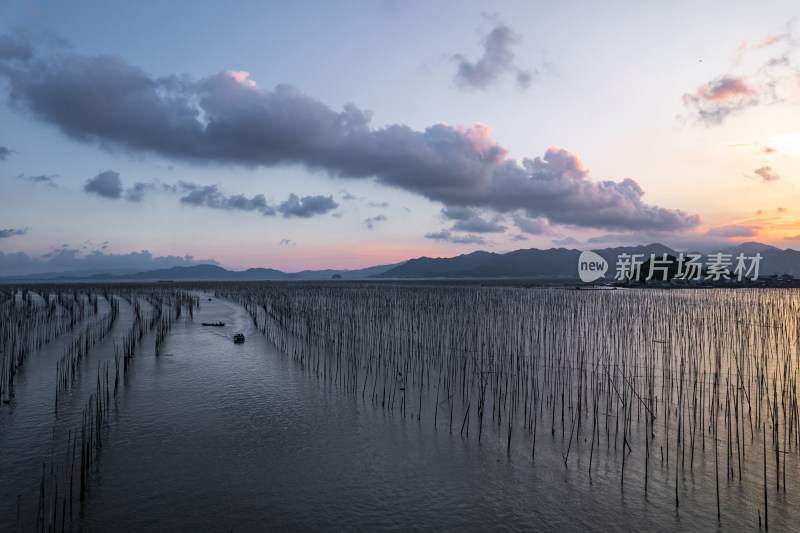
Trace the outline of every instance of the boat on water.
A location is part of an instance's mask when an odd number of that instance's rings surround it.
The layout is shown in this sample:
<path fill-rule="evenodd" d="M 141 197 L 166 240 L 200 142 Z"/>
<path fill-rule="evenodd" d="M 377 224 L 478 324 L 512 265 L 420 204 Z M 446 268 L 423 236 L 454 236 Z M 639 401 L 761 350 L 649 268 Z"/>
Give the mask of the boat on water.
<path fill-rule="evenodd" d="M 225 323 L 224 322 L 220 322 L 212 323 L 203 322 L 202 325 L 204 326 L 208 326 L 221 327 L 225 326 Z"/>
<path fill-rule="evenodd" d="M 245 337 L 243 333 L 236 333 L 233 337 L 233 342 L 236 343 L 244 343 L 245 341 Z"/>

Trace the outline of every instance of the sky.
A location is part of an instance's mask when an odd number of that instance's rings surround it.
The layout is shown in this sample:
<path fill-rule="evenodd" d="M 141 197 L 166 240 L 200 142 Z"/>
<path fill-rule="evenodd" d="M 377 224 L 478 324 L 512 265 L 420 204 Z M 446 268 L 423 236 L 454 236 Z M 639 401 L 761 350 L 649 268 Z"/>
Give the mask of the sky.
<path fill-rule="evenodd" d="M 0 1 L 0 275 L 116 268 L 149 269 L 211 262 L 232 269 L 263 267 L 292 272 L 308 269 L 353 269 L 423 257 L 450 257 L 480 249 L 500 253 L 523 248 L 599 248 L 659 242 L 678 250 L 705 249 L 752 241 L 800 250 L 800 6 L 794 1 L 558 2 L 516 1 L 479 1 L 189 2 Z"/>

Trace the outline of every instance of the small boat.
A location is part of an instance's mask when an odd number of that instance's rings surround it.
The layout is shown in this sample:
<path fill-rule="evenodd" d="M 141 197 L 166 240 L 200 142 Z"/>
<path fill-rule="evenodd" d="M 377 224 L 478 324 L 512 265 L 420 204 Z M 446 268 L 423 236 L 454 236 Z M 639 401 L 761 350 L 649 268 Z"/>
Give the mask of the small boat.
<path fill-rule="evenodd" d="M 204 326 L 208 326 L 221 327 L 225 326 L 225 323 L 224 322 L 220 322 L 212 323 L 203 322 L 202 325 Z"/>
<path fill-rule="evenodd" d="M 233 342 L 236 343 L 244 343 L 245 341 L 245 337 L 243 333 L 236 333 L 233 337 Z"/>

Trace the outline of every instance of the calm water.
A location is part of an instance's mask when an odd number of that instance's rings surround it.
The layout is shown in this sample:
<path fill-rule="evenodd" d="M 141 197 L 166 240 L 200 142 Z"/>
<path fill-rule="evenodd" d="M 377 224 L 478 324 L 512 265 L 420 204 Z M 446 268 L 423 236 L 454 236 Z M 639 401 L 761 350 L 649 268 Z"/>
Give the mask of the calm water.
<path fill-rule="evenodd" d="M 674 506 L 675 473 L 666 462 L 651 461 L 647 495 L 643 488 L 644 450 L 636 449 L 626 458 L 625 483 L 621 484 L 621 454 L 595 448 L 592 479 L 587 475 L 588 443 L 574 444 L 568 467 L 558 460 L 562 440 L 540 432 L 534 463 L 528 441 L 521 439 L 507 452 L 504 432 L 487 430 L 481 442 L 450 431 L 441 414 L 438 426 L 393 414 L 321 380 L 266 342 L 244 309 L 230 302 L 202 297 L 202 310 L 175 323 L 156 359 L 150 341 L 142 344 L 113 405 L 82 516 L 74 521 L 73 530 L 179 531 L 332 530 L 470 530 L 483 529 L 589 531 L 707 531 L 717 529 L 715 494 L 708 454 L 695 457 L 697 477 L 680 475 L 681 507 Z M 0 531 L 16 528 L 16 494 L 23 493 L 22 523 L 34 527 L 42 461 L 49 457 L 52 427 L 80 428 L 80 410 L 95 386 L 97 364 L 114 356 L 110 339 L 95 347 L 77 386 L 56 417 L 52 412 L 55 361 L 64 348 L 57 343 L 32 356 L 15 388 L 16 404 L 0 408 L 0 464 L 3 480 L 0 490 Z M 722 493 L 723 530 L 756 529 L 759 501 L 749 501 L 736 481 Z M 769 498 L 790 498 L 770 508 L 770 526 L 774 531 L 798 530 L 795 494 L 775 495 Z M 240 330 L 248 332 L 246 344 L 234 345 L 230 336 Z M 121 306 L 120 329 L 131 316 L 130 306 Z M 225 328 L 203 327 L 201 321 L 225 321 Z"/>

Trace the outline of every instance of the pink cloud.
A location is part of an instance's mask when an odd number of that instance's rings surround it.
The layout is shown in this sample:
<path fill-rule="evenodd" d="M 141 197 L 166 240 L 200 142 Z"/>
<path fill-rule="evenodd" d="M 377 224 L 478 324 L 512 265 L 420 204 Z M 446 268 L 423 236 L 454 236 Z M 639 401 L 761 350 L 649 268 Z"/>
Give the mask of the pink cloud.
<path fill-rule="evenodd" d="M 767 35 L 760 41 L 757 47 L 760 48 L 771 46 L 777 43 L 781 40 L 780 36 Z"/>
<path fill-rule="evenodd" d="M 237 82 L 242 85 L 248 87 L 256 87 L 256 83 L 249 79 L 250 73 L 246 71 L 241 71 L 227 70 L 223 73 L 233 78 Z"/>
<path fill-rule="evenodd" d="M 748 86 L 742 78 L 733 76 L 723 76 L 702 85 L 698 88 L 696 95 L 702 99 L 711 102 L 728 100 L 742 96 L 747 96 L 756 93 L 753 89 Z"/>

